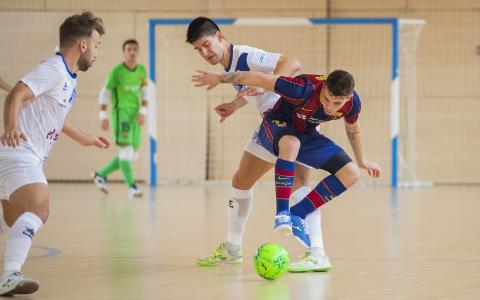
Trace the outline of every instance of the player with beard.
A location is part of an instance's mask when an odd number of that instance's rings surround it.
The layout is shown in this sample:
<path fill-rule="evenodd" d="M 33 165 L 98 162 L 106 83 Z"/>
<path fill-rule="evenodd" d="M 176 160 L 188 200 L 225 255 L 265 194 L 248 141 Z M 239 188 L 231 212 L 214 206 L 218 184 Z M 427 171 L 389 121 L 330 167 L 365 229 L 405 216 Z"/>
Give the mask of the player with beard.
<path fill-rule="evenodd" d="M 4 262 L 4 272 L 0 282 L 0 296 L 10 296 L 16 294 L 32 294 L 40 287 L 37 281 L 23 277 L 21 270 L 32 244 L 32 238 L 48 219 L 49 211 L 49 200 L 47 180 L 43 172 L 43 166 L 51 149 L 62 132 L 83 146 L 95 146 L 102 149 L 108 148 L 111 144 L 106 138 L 93 135 L 88 135 L 73 126 L 66 117 L 74 102 L 77 94 L 77 71 L 86 71 L 91 67 L 97 56 L 97 48 L 101 42 L 100 38 L 104 33 L 103 21 L 90 12 L 69 16 L 59 27 L 60 51 L 42 62 L 18 82 L 7 97 L 4 106 L 4 130 L 0 137 L 0 198 L 2 202 L 5 223 L 10 227 L 7 239 Z"/>

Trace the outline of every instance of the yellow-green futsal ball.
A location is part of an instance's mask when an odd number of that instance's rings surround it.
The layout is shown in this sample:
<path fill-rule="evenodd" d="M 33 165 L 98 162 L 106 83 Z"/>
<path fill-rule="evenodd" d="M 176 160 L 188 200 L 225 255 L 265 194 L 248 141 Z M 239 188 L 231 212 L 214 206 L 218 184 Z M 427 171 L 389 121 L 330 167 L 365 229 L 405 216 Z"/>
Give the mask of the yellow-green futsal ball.
<path fill-rule="evenodd" d="M 253 259 L 254 264 L 254 268 L 257 274 L 262 277 L 266 279 L 273 280 L 280 278 L 288 269 L 289 265 L 289 257 L 287 252 L 281 245 L 274 243 L 266 243 L 257 249 L 256 253 Z"/>

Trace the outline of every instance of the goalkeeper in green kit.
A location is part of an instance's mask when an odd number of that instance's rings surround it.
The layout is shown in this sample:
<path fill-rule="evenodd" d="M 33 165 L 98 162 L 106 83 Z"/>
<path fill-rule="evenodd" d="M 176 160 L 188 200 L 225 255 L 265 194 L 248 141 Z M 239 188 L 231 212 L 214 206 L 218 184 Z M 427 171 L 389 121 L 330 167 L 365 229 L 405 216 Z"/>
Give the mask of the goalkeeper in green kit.
<path fill-rule="evenodd" d="M 138 151 L 141 141 L 141 126 L 144 124 L 147 111 L 147 79 L 145 66 L 136 63 L 139 53 L 139 45 L 137 41 L 133 39 L 128 39 L 123 44 L 123 51 L 124 61 L 113 68 L 110 72 L 106 81 L 105 86 L 101 90 L 99 99 L 100 105 L 100 117 L 102 129 L 107 130 L 111 127 L 114 133 L 115 141 L 119 148 L 118 154 L 102 168 L 96 171 L 93 175 L 93 179 L 96 186 L 104 193 L 109 193 L 106 185 L 108 175 L 116 170 L 120 169 L 129 188 L 128 192 L 130 197 L 141 197 L 142 193 L 135 184 L 132 167 L 132 162 L 138 158 Z M 107 106 L 111 102 L 110 123 L 107 112 Z"/>

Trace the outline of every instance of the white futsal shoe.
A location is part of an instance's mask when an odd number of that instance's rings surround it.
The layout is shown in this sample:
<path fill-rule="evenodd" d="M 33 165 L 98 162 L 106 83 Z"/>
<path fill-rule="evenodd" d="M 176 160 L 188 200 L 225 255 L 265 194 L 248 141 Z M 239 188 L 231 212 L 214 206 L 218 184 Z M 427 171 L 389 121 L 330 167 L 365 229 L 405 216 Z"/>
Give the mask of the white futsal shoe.
<path fill-rule="evenodd" d="M 39 287 L 39 283 L 36 281 L 31 279 L 25 278 L 22 276 L 21 272 L 10 272 L 12 273 L 7 273 L 3 275 L 0 281 L 0 296 L 12 296 L 16 294 L 31 294 L 37 291 Z"/>
<path fill-rule="evenodd" d="M 97 188 L 99 188 L 104 194 L 108 194 L 108 189 L 106 184 L 107 182 L 107 178 L 102 176 L 95 172 L 93 174 L 92 172 L 93 181 Z"/>
<path fill-rule="evenodd" d="M 130 186 L 128 193 L 130 198 L 138 198 L 143 196 L 143 194 L 141 190 L 135 185 L 137 184 L 132 184 L 132 186 Z"/>
<path fill-rule="evenodd" d="M 307 251 L 302 258 L 302 259 L 297 262 L 291 263 L 289 267 L 288 272 L 296 273 L 307 272 L 325 272 L 329 271 L 332 267 L 330 262 L 328 256 L 313 256 L 310 251 Z"/>

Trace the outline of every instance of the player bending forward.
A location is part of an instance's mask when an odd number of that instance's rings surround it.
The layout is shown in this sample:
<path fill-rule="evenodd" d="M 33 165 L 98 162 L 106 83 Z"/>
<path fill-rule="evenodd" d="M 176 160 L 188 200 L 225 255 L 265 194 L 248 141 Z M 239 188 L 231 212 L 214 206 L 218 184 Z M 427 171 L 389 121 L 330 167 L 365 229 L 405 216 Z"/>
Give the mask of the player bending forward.
<path fill-rule="evenodd" d="M 277 157 L 275 168 L 275 186 L 277 211 L 275 226 L 292 231 L 296 239 L 307 248 L 311 245 L 305 220 L 307 216 L 329 201 L 343 193 L 357 181 L 359 176 L 359 167 L 368 171 L 369 176 L 378 177 L 381 171 L 378 164 L 365 160 L 361 146 L 360 127 L 358 121 L 361 104 L 360 98 L 354 90 L 354 77 L 344 70 L 335 70 L 327 76 L 314 74 L 291 77 L 264 74 L 259 72 L 242 72 L 224 73 L 200 72 L 192 77 L 197 86 L 208 86 L 209 91 L 220 83 L 230 83 L 261 87 L 267 90 L 277 92 L 281 97 L 273 108 L 265 113 L 258 132 L 258 138 L 262 146 Z M 295 172 L 294 165 L 295 161 L 326 171 L 331 174 L 319 182 L 317 186 L 302 200 L 290 208 L 289 201 Z M 348 154 L 331 140 L 319 133 L 316 128 L 320 123 L 344 118 L 346 133 L 356 158 L 357 164 L 353 163 Z"/>

